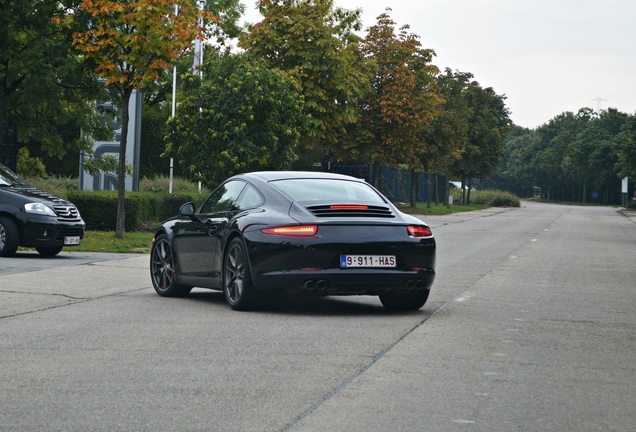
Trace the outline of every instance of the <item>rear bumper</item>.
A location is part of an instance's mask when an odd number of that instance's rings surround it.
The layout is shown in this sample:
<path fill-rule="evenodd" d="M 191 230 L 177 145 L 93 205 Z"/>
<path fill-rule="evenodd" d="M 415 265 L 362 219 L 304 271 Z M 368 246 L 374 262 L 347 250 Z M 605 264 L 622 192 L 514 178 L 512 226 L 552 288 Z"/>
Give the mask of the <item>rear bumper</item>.
<path fill-rule="evenodd" d="M 404 293 L 415 291 L 430 290 L 435 278 L 434 269 L 415 271 L 381 270 L 359 269 L 326 269 L 307 271 L 298 270 L 276 271 L 254 275 L 254 281 L 257 288 L 263 291 L 289 291 L 293 292 L 320 295 L 376 295 L 389 292 Z"/>
<path fill-rule="evenodd" d="M 253 281 L 257 289 L 264 291 L 290 291 L 326 295 L 375 295 L 388 292 L 403 292 L 429 290 L 435 278 L 435 241 L 433 237 L 421 238 L 408 237 L 405 226 L 375 226 L 366 227 L 346 226 L 320 226 L 317 236 L 300 238 L 265 235 L 258 231 L 247 233 L 245 237 Z M 395 258 L 395 268 L 341 268 L 341 254 L 391 256 Z"/>

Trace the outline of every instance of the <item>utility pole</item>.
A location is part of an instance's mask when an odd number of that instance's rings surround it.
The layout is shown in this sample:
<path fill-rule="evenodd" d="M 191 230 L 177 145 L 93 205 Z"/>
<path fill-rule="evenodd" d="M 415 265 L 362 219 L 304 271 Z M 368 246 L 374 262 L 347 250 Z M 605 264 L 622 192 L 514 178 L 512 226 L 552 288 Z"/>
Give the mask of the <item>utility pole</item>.
<path fill-rule="evenodd" d="M 194 53 L 193 70 L 193 74 L 198 74 L 201 79 L 203 73 L 201 68 L 203 61 L 203 46 L 201 38 L 197 38 L 194 43 Z M 205 9 L 206 4 L 206 0 L 197 0 L 197 5 L 200 11 Z M 203 26 L 203 19 L 199 18 L 198 22 L 198 26 L 201 27 Z"/>
<path fill-rule="evenodd" d="M 172 117 L 172 121 L 174 121 L 176 113 L 176 96 L 177 74 L 177 68 L 176 63 L 173 67 L 173 74 L 172 97 L 172 112 L 171 110 Z M 170 156 L 169 175 L 169 194 L 173 194 L 173 184 L 174 162 L 174 158 Z M 174 4 L 174 15 L 177 16 L 178 14 L 178 5 Z"/>
<path fill-rule="evenodd" d="M 592 99 L 592 101 L 596 101 L 597 105 L 597 109 L 596 112 L 599 113 L 601 112 L 601 105 L 603 101 L 607 101 L 609 100 L 599 97 Z"/>
<path fill-rule="evenodd" d="M 194 42 L 194 50 L 193 75 L 198 73 L 201 78 L 202 76 L 202 71 L 201 67 L 203 59 L 203 48 L 201 39 L 197 38 Z M 177 73 L 176 64 L 173 68 L 172 104 L 172 117 L 174 120 L 176 113 L 176 95 Z M 169 188 L 169 194 L 173 194 L 173 182 L 174 160 L 171 156 L 170 161 Z M 197 5 L 199 10 L 203 10 L 206 4 L 206 0 L 197 0 Z M 175 4 L 174 9 L 174 16 L 178 15 L 178 5 Z M 203 25 L 203 18 L 199 18 L 197 23 L 201 28 Z"/>

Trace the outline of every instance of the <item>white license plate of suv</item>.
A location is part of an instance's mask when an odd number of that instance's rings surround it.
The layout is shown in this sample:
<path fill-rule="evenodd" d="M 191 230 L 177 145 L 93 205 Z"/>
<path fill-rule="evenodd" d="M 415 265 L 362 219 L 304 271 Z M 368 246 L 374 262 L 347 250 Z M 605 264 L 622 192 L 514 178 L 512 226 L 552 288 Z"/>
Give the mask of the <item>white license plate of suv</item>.
<path fill-rule="evenodd" d="M 64 239 L 64 245 L 79 245 L 81 242 L 81 238 L 78 236 L 65 236 Z"/>

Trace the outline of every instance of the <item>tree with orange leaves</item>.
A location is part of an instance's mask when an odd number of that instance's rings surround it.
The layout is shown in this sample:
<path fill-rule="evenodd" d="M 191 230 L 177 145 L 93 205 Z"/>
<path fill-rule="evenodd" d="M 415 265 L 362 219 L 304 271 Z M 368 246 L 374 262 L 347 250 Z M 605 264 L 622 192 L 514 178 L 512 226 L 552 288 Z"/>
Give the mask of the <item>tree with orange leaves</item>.
<path fill-rule="evenodd" d="M 199 17 L 208 22 L 217 20 L 209 11 L 197 9 L 193 1 L 183 0 L 83 0 L 79 6 L 79 13 L 88 15 L 88 21 L 73 34 L 73 44 L 87 59 L 94 62 L 97 74 L 105 79 L 105 85 L 113 87 L 121 98 L 122 126 L 117 177 L 118 181 L 118 201 L 116 231 L 116 237 L 121 238 L 125 237 L 125 204 L 126 146 L 127 142 L 130 98 L 134 90 L 143 88 L 160 77 L 160 72 L 170 67 L 172 63 L 191 47 L 192 41 L 208 34 L 207 28 L 198 26 Z M 60 21 L 71 26 L 82 26 L 74 16 L 61 17 Z M 179 11 L 175 15 L 175 7 Z"/>
<path fill-rule="evenodd" d="M 435 54 L 433 50 L 422 48 L 418 36 L 408 32 L 409 25 L 402 26 L 397 34 L 395 28 L 396 24 L 389 15 L 390 9 L 379 16 L 376 24 L 368 29 L 366 38 L 362 42 L 361 50 L 365 57 L 375 62 L 378 68 L 372 83 L 371 90 L 363 104 L 359 135 L 369 137 L 364 144 L 364 151 L 368 158 L 374 161 L 374 174 L 373 183 L 377 185 L 379 181 L 379 165 L 386 164 L 395 166 L 406 165 L 411 169 L 413 178 L 415 172 L 424 170 L 419 155 L 427 150 L 428 143 L 422 138 L 425 127 L 433 121 L 439 113 L 443 99 L 436 84 L 435 79 L 439 71 L 431 62 Z"/>

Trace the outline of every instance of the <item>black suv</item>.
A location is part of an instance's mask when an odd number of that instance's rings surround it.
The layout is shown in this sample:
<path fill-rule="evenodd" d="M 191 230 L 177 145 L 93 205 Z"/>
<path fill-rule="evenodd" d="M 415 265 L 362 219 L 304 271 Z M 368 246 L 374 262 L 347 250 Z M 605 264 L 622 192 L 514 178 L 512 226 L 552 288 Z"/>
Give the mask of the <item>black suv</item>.
<path fill-rule="evenodd" d="M 76 207 L 66 200 L 40 190 L 29 187 L 9 168 L 0 163 L 0 258 L 14 255 L 18 246 L 33 247 L 41 254 L 45 256 L 53 256 L 59 253 L 64 246 L 79 245 L 83 237 L 85 225 Z"/>

